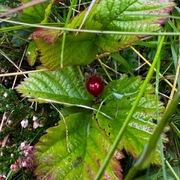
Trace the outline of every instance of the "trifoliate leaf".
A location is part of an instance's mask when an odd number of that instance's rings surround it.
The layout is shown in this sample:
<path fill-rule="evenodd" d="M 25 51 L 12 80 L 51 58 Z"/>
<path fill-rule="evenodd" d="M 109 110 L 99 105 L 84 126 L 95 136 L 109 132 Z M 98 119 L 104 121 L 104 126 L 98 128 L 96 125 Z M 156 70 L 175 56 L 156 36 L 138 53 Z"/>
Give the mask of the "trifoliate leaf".
<path fill-rule="evenodd" d="M 97 110 L 92 113 L 85 111 L 82 112 L 78 109 L 79 114 L 72 111 L 66 113 L 65 121 L 67 126 L 65 126 L 64 122 L 61 120 L 58 126 L 49 129 L 36 146 L 35 157 L 37 169 L 35 173 L 38 178 L 56 179 L 58 177 L 64 179 L 64 178 L 75 179 L 94 179 L 94 178 L 100 167 L 126 118 L 136 98 L 138 93 L 142 86 L 143 82 L 139 77 L 132 77 L 122 76 L 119 80 L 110 82 L 106 87 L 100 98 L 105 102 L 94 106 Z M 154 94 L 154 88 L 150 85 L 148 85 L 144 94 L 139 103 L 125 132 L 118 146 L 118 148 L 106 170 L 105 177 L 116 178 L 122 179 L 121 168 L 118 161 L 118 154 L 121 158 L 123 157 L 120 150 L 124 149 L 126 152 L 131 154 L 134 158 L 138 158 L 154 131 L 156 125 L 157 115 L 159 120 L 164 110 L 162 103 L 157 101 Z M 69 103 L 76 106 L 77 102 L 86 105 L 90 105 L 92 102 L 92 97 L 87 94 L 82 82 L 78 78 L 78 70 L 75 68 L 66 68 L 54 71 L 55 72 L 47 72 L 31 74 L 17 89 L 25 96 L 28 95 L 37 99 L 50 100 L 63 103 Z M 154 156 L 151 162 L 158 165 L 161 165 L 159 146 L 157 146 Z M 163 142 L 167 141 L 164 133 L 163 135 Z"/>

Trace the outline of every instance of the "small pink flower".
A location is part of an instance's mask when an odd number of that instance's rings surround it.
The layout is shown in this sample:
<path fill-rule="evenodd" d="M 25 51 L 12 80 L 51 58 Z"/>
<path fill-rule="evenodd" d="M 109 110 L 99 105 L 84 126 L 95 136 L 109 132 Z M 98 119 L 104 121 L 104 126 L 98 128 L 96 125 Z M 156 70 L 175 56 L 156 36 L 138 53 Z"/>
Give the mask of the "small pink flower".
<path fill-rule="evenodd" d="M 22 142 L 20 145 L 20 149 L 23 150 L 27 149 L 28 147 L 27 148 L 28 142 L 26 141 Z"/>
<path fill-rule="evenodd" d="M 43 127 L 43 125 L 40 121 L 39 126 L 39 127 Z"/>
<path fill-rule="evenodd" d="M 5 180 L 6 178 L 6 176 L 4 175 L 0 175 L 0 180 Z"/>
<path fill-rule="evenodd" d="M 26 128 L 28 125 L 28 120 L 22 120 L 21 123 L 22 128 Z"/>
<path fill-rule="evenodd" d="M 34 130 L 35 129 L 39 127 L 43 127 L 43 124 L 38 122 L 39 121 L 34 121 L 33 126 Z"/>
<path fill-rule="evenodd" d="M 23 161 L 22 163 L 22 167 L 27 167 L 27 162 Z"/>
<path fill-rule="evenodd" d="M 29 153 L 26 149 L 24 152 L 24 156 L 26 157 L 30 154 Z"/>
<path fill-rule="evenodd" d="M 34 149 L 34 147 L 33 146 L 29 146 L 27 150 L 32 153 L 32 152 Z"/>
<path fill-rule="evenodd" d="M 12 164 L 10 167 L 11 170 L 13 171 L 17 171 L 19 167 L 17 164 Z"/>
<path fill-rule="evenodd" d="M 25 160 L 28 165 L 29 163 L 29 165 L 33 163 L 33 159 L 31 157 L 27 157 Z"/>
<path fill-rule="evenodd" d="M 39 127 L 39 123 L 36 121 L 34 121 L 33 126 L 34 130 L 35 129 Z"/>
<path fill-rule="evenodd" d="M 28 146 L 30 147 L 26 150 L 24 150 L 24 156 L 27 157 L 33 157 L 33 151 L 34 147 L 32 146 Z"/>
<path fill-rule="evenodd" d="M 22 162 L 20 158 L 18 158 L 16 162 L 17 166 L 22 167 Z"/>

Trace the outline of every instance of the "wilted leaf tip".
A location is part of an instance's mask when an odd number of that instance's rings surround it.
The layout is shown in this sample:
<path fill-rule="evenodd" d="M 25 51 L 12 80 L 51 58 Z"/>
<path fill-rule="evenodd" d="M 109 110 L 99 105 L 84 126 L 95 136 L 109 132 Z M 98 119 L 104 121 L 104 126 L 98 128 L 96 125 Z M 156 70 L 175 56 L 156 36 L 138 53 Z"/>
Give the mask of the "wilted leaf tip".
<path fill-rule="evenodd" d="M 60 31 L 58 30 L 48 29 L 38 28 L 37 30 L 30 35 L 30 39 L 39 38 L 52 45 L 54 45 L 55 42 L 59 35 Z"/>

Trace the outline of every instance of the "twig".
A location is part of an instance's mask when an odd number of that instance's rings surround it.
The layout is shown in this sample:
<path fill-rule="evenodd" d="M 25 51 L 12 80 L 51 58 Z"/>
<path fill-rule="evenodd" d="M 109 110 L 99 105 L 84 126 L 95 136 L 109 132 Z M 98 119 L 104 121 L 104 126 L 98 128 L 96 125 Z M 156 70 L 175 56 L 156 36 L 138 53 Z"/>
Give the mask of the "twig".
<path fill-rule="evenodd" d="M 19 72 L 9 73 L 4 74 L 0 74 L 0 77 L 15 76 L 18 75 L 22 75 L 35 73 L 49 71 L 48 69 L 37 69 L 39 70 L 26 71 L 22 72 L 24 71 Z"/>
<path fill-rule="evenodd" d="M 171 92 L 169 101 L 168 102 L 167 107 L 168 107 L 174 95 L 175 91 L 177 91 L 176 86 L 178 79 L 180 68 L 180 53 L 179 51 L 179 56 L 178 61 L 176 73 L 174 80 L 174 81 Z"/>
<path fill-rule="evenodd" d="M 19 67 L 20 70 L 21 65 L 25 55 L 26 49 L 26 47 L 24 51 L 21 59 L 18 67 Z M 13 86 L 12 84 L 12 89 L 14 89 L 16 83 L 17 77 L 19 75 L 16 75 L 14 79 Z M 26 74 L 25 77 L 27 77 Z M 18 72 L 18 71 L 17 70 L 17 72 Z"/>
<path fill-rule="evenodd" d="M 34 1 L 24 4 L 16 8 L 10 10 L 4 13 L 0 14 L 0 18 L 4 17 L 10 14 L 20 11 L 24 9 L 35 5 L 38 4 L 48 1 L 46 0 L 34 0 Z"/>
<path fill-rule="evenodd" d="M 2 50 L 1 51 L 0 49 L 0 53 L 12 64 L 21 72 L 23 71 L 9 58 Z M 0 76 L 0 77 L 4 77 L 5 76 Z M 25 74 L 24 76 L 26 77 Z"/>
<path fill-rule="evenodd" d="M 133 46 L 130 46 L 133 51 L 141 58 L 147 63 L 145 64 L 147 64 L 151 67 L 152 66 L 150 62 L 145 58 L 144 59 L 144 55 L 143 57 Z M 173 87 L 173 85 L 165 78 L 164 77 L 160 72 L 159 74 L 161 78 L 163 78 L 164 81 L 171 87 Z M 156 72 L 156 68 L 154 68 L 155 73 Z M 177 91 L 176 87 L 175 90 L 176 91 Z"/>

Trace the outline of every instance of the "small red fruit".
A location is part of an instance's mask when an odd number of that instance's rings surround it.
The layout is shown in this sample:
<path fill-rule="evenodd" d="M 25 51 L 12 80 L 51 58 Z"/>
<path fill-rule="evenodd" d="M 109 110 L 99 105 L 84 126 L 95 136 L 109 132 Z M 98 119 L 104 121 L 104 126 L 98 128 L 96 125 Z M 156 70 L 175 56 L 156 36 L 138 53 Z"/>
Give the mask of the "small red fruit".
<path fill-rule="evenodd" d="M 96 96 L 100 95 L 102 93 L 104 89 L 104 83 L 101 78 L 98 77 L 94 75 L 90 77 L 87 82 L 86 85 L 87 90 L 91 95 Z"/>

